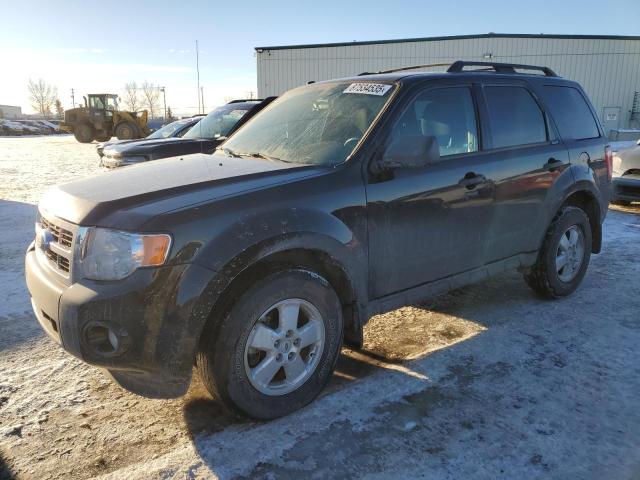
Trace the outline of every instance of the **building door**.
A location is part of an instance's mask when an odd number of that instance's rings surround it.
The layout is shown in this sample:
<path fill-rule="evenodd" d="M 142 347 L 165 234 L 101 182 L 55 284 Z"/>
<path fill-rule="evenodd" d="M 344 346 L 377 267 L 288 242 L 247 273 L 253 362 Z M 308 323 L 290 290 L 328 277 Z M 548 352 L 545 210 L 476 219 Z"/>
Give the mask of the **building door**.
<path fill-rule="evenodd" d="M 612 129 L 618 129 L 620 125 L 620 121 L 621 107 L 603 107 L 603 125 L 606 135 L 608 135 Z"/>

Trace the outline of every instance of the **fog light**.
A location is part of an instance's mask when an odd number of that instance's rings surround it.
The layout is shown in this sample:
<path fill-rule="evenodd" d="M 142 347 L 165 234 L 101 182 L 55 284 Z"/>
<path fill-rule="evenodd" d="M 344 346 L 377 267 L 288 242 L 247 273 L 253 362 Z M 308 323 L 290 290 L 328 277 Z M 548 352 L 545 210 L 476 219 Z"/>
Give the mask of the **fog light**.
<path fill-rule="evenodd" d="M 88 346 L 95 352 L 99 354 L 106 355 L 114 354 L 120 350 L 121 345 L 120 336 L 111 328 L 103 324 L 90 324 L 85 329 L 85 340 Z"/>

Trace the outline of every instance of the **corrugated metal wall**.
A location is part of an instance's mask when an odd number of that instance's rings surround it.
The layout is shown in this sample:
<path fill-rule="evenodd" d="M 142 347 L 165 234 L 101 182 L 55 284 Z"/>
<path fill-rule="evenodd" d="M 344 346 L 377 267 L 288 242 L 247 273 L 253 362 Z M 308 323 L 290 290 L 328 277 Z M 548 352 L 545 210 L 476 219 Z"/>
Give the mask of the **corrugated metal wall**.
<path fill-rule="evenodd" d="M 416 41 L 392 43 L 264 50 L 257 52 L 258 95 L 261 97 L 280 94 L 289 89 L 313 80 L 317 81 L 354 75 L 366 71 L 375 71 L 410 65 L 451 62 L 457 59 L 487 61 L 485 54 L 491 54 L 491 61 L 534 64 L 549 66 L 562 76 L 579 82 L 588 93 L 602 120 L 604 107 L 621 107 L 619 128 L 626 128 L 635 90 L 640 91 L 640 40 L 616 39 L 587 39 L 499 37 Z"/>

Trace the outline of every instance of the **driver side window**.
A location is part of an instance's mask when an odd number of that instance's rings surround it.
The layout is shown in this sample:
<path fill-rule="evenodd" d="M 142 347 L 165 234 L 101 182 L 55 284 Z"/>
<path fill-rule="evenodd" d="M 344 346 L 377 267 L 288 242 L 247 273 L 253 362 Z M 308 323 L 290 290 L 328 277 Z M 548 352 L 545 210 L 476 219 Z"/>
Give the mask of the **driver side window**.
<path fill-rule="evenodd" d="M 466 87 L 448 87 L 429 90 L 418 95 L 411 103 L 393 127 L 391 142 L 398 136 L 407 135 L 433 136 L 437 140 L 441 157 L 478 151 L 478 136 L 475 109 L 470 89 Z"/>

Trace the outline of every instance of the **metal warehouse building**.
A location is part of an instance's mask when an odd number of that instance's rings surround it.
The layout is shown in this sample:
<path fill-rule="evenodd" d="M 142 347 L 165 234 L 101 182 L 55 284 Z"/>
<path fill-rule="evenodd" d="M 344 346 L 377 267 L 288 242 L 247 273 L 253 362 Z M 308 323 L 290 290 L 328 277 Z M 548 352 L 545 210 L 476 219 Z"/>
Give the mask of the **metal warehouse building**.
<path fill-rule="evenodd" d="M 317 81 L 413 65 L 452 62 L 456 60 L 468 60 L 519 63 L 548 66 L 562 76 L 579 82 L 588 93 L 607 131 L 613 128 L 640 128 L 640 36 L 555 35 L 500 34 L 489 34 L 324 44 L 262 47 L 256 47 L 258 92 L 260 97 L 280 94 L 289 89 L 313 81 Z M 432 68 L 432 71 L 444 71 L 446 67 Z"/>

